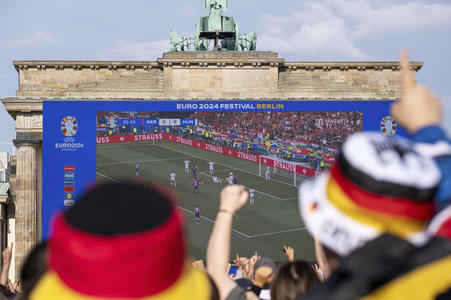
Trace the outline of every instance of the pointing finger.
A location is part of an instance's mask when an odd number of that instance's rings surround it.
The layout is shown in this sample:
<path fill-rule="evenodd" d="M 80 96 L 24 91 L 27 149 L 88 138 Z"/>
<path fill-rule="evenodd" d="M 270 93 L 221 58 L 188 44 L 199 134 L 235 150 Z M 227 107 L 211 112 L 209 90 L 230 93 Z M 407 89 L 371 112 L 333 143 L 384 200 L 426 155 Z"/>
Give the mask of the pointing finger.
<path fill-rule="evenodd" d="M 404 93 L 405 93 L 411 89 L 415 84 L 411 71 L 409 59 L 407 51 L 402 51 L 400 55 L 401 78 L 401 81 Z"/>

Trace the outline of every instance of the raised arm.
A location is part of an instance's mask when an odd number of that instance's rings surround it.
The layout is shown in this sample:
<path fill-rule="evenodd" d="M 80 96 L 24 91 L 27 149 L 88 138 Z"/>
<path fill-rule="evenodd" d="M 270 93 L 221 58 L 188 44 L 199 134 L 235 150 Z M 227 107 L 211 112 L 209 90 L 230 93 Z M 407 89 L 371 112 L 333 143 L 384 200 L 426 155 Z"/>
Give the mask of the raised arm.
<path fill-rule="evenodd" d="M 11 243 L 11 247 L 8 247 L 2 252 L 3 264 L 0 275 L 0 284 L 3 284 L 1 285 L 6 286 L 8 282 L 8 275 L 10 267 L 12 255 L 13 247 L 13 243 Z"/>
<path fill-rule="evenodd" d="M 292 247 L 288 246 L 288 247 L 284 245 L 284 252 L 288 259 L 288 261 L 293 262 L 294 260 L 294 249 Z"/>
<path fill-rule="evenodd" d="M 428 230 L 431 235 L 437 235 L 451 238 L 451 143 L 443 130 L 440 126 L 442 117 L 442 109 L 439 101 L 425 86 L 417 85 L 413 78 L 412 70 L 410 68 L 407 52 L 402 52 L 400 57 L 402 92 L 401 98 L 397 103 L 392 105 L 391 112 L 401 125 L 407 129 L 411 135 L 411 139 L 415 144 L 415 149 L 422 154 L 433 158 L 436 162 L 441 172 L 442 179 L 438 187 L 434 198 L 437 214 L 431 221 L 429 225 Z"/>
<path fill-rule="evenodd" d="M 221 299 L 225 299 L 227 296 L 236 285 L 228 276 L 227 269 L 230 252 L 232 223 L 234 214 L 247 202 L 248 193 L 243 186 L 237 185 L 232 185 L 224 188 L 221 193 L 220 200 L 220 207 L 217 214 L 214 227 L 210 237 L 207 249 L 207 271 L 214 281 L 218 288 Z"/>
<path fill-rule="evenodd" d="M 436 97 L 424 86 L 416 84 L 410 65 L 407 52 L 403 51 L 400 56 L 401 77 L 402 91 L 401 99 L 391 107 L 391 112 L 398 122 L 412 134 L 416 132 L 420 129 L 429 126 L 438 125 L 441 123 L 442 113 L 440 103 Z"/>

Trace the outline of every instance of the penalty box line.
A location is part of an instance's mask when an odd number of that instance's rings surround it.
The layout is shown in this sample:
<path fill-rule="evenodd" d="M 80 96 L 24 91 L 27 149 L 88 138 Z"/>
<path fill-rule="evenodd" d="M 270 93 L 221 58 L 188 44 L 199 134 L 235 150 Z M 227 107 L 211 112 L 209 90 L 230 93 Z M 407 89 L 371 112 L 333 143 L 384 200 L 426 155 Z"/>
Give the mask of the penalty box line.
<path fill-rule="evenodd" d="M 297 229 L 293 229 L 287 230 L 274 232 L 259 234 L 250 236 L 243 233 L 237 230 L 233 229 L 230 230 L 232 231 L 243 236 L 247 238 L 254 238 L 271 235 L 280 234 L 289 232 L 306 230 L 308 228 L 295 228 Z M 214 224 L 215 223 L 217 223 L 215 221 L 210 219 L 203 216 L 200 216 L 200 218 L 204 219 Z M 191 211 L 179 206 L 176 206 L 180 209 L 190 213 L 190 214 L 194 215 L 195 214 Z"/>
<path fill-rule="evenodd" d="M 116 165 L 129 164 L 133 164 L 138 162 L 141 163 L 154 162 L 165 161 L 176 160 L 187 159 L 191 157 L 178 157 L 176 158 L 157 159 L 151 160 L 143 160 L 129 161 L 113 163 L 109 163 L 97 164 L 97 166 L 103 166 Z"/>
<path fill-rule="evenodd" d="M 247 238 L 251 238 L 251 236 L 249 236 L 239 231 L 232 228 L 231 231 L 232 231 L 243 236 Z M 214 224 L 216 223 L 215 221 L 203 216 L 200 216 L 200 218 L 204 219 Z M 189 213 L 194 215 L 194 212 L 191 211 L 179 206 L 175 206 L 178 207 L 180 209 L 185 211 Z"/>
<path fill-rule="evenodd" d="M 96 172 L 98 175 L 108 179 L 115 182 L 120 183 L 122 183 L 121 182 L 117 180 L 105 175 L 98 172 Z M 247 238 L 249 238 L 251 237 L 237 230 L 233 229 L 232 230 L 232 231 L 237 233 Z M 189 213 L 194 215 L 195 214 L 191 211 L 180 206 L 175 205 L 177 206 L 176 207 Z M 215 221 L 210 219 L 203 216 L 200 216 L 201 218 L 213 223 L 214 225 Z"/>
<path fill-rule="evenodd" d="M 305 230 L 308 228 L 296 228 L 298 229 L 294 229 L 281 231 L 267 233 L 255 235 L 250 236 L 237 230 L 233 229 L 230 229 L 234 232 L 247 238 L 254 238 L 258 237 L 271 235 L 284 233 L 288 232 Z M 98 172 L 96 172 L 98 175 L 118 183 L 122 183 L 121 182 L 117 180 L 105 175 Z M 176 207 L 189 213 L 193 215 L 195 213 L 191 211 L 180 206 L 176 206 Z M 216 223 L 215 221 L 203 216 L 200 216 L 201 218 L 206 220 L 214 224 Z"/>
<path fill-rule="evenodd" d="M 169 150 L 181 153 L 191 155 L 189 156 L 193 157 L 206 161 L 208 161 L 209 160 L 195 155 L 189 154 L 185 151 L 185 152 L 173 149 L 173 148 L 168 147 L 157 144 L 149 144 L 149 145 L 161 147 Z M 256 176 L 260 177 L 259 175 L 252 172 L 247 171 L 239 168 L 235 168 L 232 166 L 227 165 L 222 163 L 218 163 L 216 164 L 221 165 L 232 169 L 241 171 L 241 172 L 250 174 Z M 292 187 L 294 186 L 291 184 L 285 183 L 285 182 L 273 179 L 270 180 Z M 199 149 L 202 150 L 204 149 Z"/>
<path fill-rule="evenodd" d="M 284 201 L 296 199 L 298 198 L 289 198 L 283 199 L 285 198 L 280 198 L 276 196 L 269 194 L 256 190 L 256 191 L 254 192 L 259 193 L 268 197 L 273 198 L 280 201 Z M 212 177 L 210 178 L 214 177 L 205 172 L 199 172 L 202 174 L 208 177 Z M 229 182 L 224 179 L 222 179 L 220 180 L 227 183 Z M 245 186 L 245 188 L 249 190 L 250 188 Z"/>

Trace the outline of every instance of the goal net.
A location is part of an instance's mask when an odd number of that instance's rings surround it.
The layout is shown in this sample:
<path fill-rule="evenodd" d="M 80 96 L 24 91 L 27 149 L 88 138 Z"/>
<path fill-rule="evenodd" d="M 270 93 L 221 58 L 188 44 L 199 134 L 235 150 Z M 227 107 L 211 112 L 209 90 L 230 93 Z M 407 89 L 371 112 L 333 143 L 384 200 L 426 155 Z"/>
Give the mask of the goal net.
<path fill-rule="evenodd" d="M 270 175 L 277 175 L 284 178 L 288 178 L 291 183 L 295 186 L 297 186 L 304 181 L 309 178 L 309 177 L 304 174 L 298 174 L 296 171 L 298 166 L 303 166 L 302 164 L 294 162 L 281 159 L 276 157 L 268 156 L 260 156 L 259 161 L 259 176 L 265 177 L 265 174 L 269 169 Z"/>

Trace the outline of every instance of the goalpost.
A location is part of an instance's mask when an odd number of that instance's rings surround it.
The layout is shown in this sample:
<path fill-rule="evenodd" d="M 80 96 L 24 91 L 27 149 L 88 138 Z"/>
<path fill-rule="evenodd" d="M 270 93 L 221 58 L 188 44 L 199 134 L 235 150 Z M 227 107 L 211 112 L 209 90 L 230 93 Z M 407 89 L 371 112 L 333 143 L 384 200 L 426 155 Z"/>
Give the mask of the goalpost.
<path fill-rule="evenodd" d="M 297 181 L 301 179 L 302 176 L 296 173 L 296 163 L 294 162 L 283 160 L 279 158 L 275 157 L 267 156 L 259 156 L 259 176 L 264 176 L 268 166 L 269 168 L 270 166 L 271 174 L 275 174 L 283 177 L 288 178 L 293 180 L 293 185 L 297 187 Z"/>

